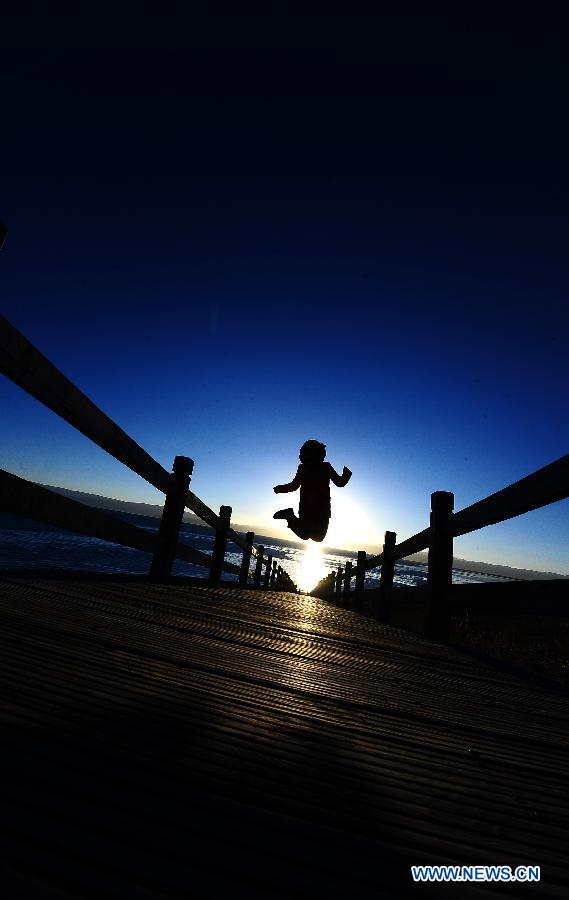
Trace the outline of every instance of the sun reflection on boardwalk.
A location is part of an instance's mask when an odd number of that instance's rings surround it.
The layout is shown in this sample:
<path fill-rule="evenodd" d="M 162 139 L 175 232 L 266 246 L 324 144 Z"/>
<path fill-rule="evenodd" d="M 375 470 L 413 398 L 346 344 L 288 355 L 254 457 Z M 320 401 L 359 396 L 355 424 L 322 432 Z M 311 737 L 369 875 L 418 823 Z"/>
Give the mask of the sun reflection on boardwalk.
<path fill-rule="evenodd" d="M 302 591 L 311 591 L 326 573 L 321 546 L 311 543 L 306 546 L 304 551 L 296 578 L 298 587 Z"/>

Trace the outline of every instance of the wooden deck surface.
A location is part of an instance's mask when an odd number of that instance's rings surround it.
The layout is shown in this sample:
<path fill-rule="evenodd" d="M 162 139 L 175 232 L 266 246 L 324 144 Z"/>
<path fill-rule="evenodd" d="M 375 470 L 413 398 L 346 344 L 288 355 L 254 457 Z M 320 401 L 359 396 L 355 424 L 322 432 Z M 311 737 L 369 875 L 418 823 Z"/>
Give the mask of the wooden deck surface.
<path fill-rule="evenodd" d="M 3 776 L 1 833 L 4 850 L 1 896 L 8 898 L 217 898 L 375 898 L 406 896 L 467 897 L 569 897 L 568 850 L 569 697 L 558 690 L 504 672 L 422 638 L 304 596 L 202 586 L 158 586 L 130 580 L 10 580 L 0 581 Z M 411 863 L 540 865 L 540 884 L 412 885 Z"/>

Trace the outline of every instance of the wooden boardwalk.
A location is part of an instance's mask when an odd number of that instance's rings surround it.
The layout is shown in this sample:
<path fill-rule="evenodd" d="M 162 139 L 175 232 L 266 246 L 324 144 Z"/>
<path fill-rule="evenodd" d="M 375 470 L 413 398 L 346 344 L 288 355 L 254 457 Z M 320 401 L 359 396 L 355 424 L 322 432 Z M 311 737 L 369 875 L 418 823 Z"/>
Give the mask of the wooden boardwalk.
<path fill-rule="evenodd" d="M 5 853 L 1 894 L 7 898 L 235 898 L 390 898 L 400 896 L 569 897 L 568 850 L 569 697 L 560 691 L 502 671 L 414 635 L 304 596 L 202 586 L 156 586 L 134 580 L 28 580 L 12 578 L 0 581 L 3 776 L 1 833 Z M 540 884 L 412 885 L 411 863 L 540 865 Z"/>

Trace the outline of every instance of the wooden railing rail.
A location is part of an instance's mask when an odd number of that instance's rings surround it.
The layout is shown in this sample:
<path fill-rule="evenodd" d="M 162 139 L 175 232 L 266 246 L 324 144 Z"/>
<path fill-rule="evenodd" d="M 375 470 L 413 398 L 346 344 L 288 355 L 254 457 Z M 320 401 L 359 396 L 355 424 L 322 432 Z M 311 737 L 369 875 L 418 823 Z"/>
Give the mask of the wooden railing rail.
<path fill-rule="evenodd" d="M 0 371 L 116 459 L 166 495 L 159 533 L 155 536 L 104 513 L 21 479 L 14 481 L 17 477 L 3 471 L 0 480 L 0 507 L 6 511 L 50 522 L 71 530 L 152 552 L 154 556 L 149 576 L 155 581 L 168 580 L 175 557 L 210 568 L 210 580 L 217 584 L 223 571 L 238 575 L 243 585 L 250 576 L 257 587 L 256 572 L 248 571 L 251 557 L 257 559 L 259 574 L 271 564 L 253 544 L 254 535 L 243 535 L 231 528 L 228 514 L 217 515 L 189 487 L 194 462 L 186 457 L 176 457 L 172 474 L 168 472 L 68 379 L 7 320 L 0 315 Z M 215 531 L 215 547 L 211 557 L 180 543 L 178 539 L 184 508 L 188 508 Z M 224 561 L 225 551 L 228 540 L 242 549 L 245 562 L 240 566 Z M 278 584 L 286 585 L 286 590 L 297 590 L 284 569 Z M 16 511 L 19 502 L 23 511 Z"/>
<path fill-rule="evenodd" d="M 167 493 L 171 475 L 82 392 L 17 330 L 8 320 L 0 315 L 0 369 L 9 378 L 115 458 L 163 493 Z M 186 506 L 214 529 L 219 528 L 219 518 L 200 498 L 188 490 Z M 244 537 L 232 529 L 229 539 L 245 550 Z"/>
<path fill-rule="evenodd" d="M 365 572 L 381 566 L 379 597 L 374 612 L 382 621 L 390 622 L 393 594 L 394 562 L 428 548 L 426 632 L 431 636 L 440 640 L 448 640 L 450 623 L 453 552 L 453 538 L 504 521 L 569 497 L 569 455 L 565 455 L 524 478 L 454 514 L 454 494 L 438 490 L 431 495 L 430 526 L 397 545 L 395 532 L 386 532 L 383 552 L 368 559 L 364 551 L 359 551 L 356 569 L 346 566 L 346 571 L 341 567 L 323 579 L 312 592 L 318 595 L 336 597 L 339 602 L 349 602 L 352 576 L 356 578 L 355 598 L 357 607 L 362 608 Z"/>
<path fill-rule="evenodd" d="M 212 510 L 198 497 L 192 491 L 188 490 L 186 495 L 185 506 L 193 512 L 207 524 L 217 531 L 221 524 L 220 516 Z M 245 536 L 235 530 L 230 528 L 228 532 L 228 539 L 242 549 L 247 551 L 247 545 Z M 257 553 L 256 548 L 253 547 L 251 553 L 255 557 Z"/>
<path fill-rule="evenodd" d="M 528 476 L 454 514 L 452 522 L 452 532 L 455 537 L 510 519 L 569 497 L 569 454 L 545 466 Z"/>
<path fill-rule="evenodd" d="M 170 474 L 70 381 L 13 326 L 4 317 L 0 316 L 0 370 L 9 378 L 111 455 L 163 493 L 167 493 L 170 481 Z"/>

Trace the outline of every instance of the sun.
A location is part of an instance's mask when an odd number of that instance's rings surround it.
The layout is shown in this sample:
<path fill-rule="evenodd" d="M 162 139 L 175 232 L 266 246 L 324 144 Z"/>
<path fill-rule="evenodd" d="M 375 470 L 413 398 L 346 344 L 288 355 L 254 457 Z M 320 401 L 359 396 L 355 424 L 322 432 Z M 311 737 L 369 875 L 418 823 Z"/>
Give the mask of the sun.
<path fill-rule="evenodd" d="M 333 491 L 331 503 L 332 507 L 332 514 L 328 531 L 325 540 L 325 546 L 341 549 L 360 549 L 364 546 L 377 542 L 375 534 L 377 530 L 372 524 L 363 508 L 350 497 L 339 491 Z"/>

